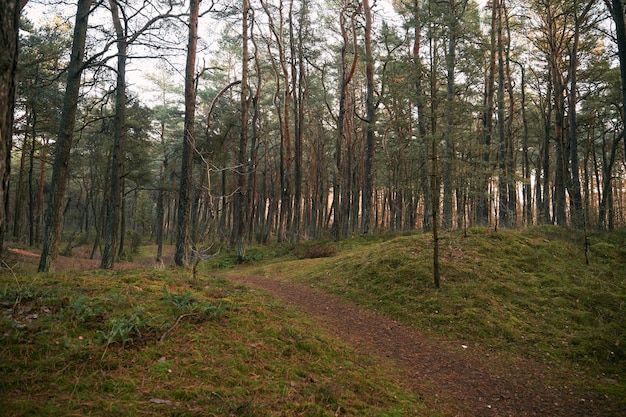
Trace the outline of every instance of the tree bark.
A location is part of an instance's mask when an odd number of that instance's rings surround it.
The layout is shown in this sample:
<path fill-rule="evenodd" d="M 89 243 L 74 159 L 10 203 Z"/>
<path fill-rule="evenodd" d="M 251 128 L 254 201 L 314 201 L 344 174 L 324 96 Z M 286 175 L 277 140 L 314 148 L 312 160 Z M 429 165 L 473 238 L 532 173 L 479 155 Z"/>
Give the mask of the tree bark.
<path fill-rule="evenodd" d="M 346 129 L 348 109 L 348 87 L 355 73 L 358 56 L 355 21 L 357 11 L 349 11 L 350 3 L 346 2 L 340 14 L 340 23 L 343 42 L 341 50 L 341 69 L 339 93 L 339 112 L 337 118 L 337 130 L 335 141 L 333 176 L 333 220 L 331 234 L 337 241 L 347 234 L 349 210 L 349 188 L 351 171 L 349 167 L 350 159 L 350 144 L 348 140 L 350 133 Z M 354 48 L 352 62 L 348 64 L 348 48 L 351 44 Z M 345 140 L 347 156 L 343 157 L 342 151 Z M 349 12 L 348 22 L 345 19 Z"/>
<path fill-rule="evenodd" d="M 570 67 L 569 116 L 570 150 L 571 177 L 570 188 L 571 205 L 572 209 L 571 217 L 573 226 L 577 228 L 582 228 L 585 222 L 584 217 L 579 167 L 577 124 L 577 114 L 576 110 L 577 100 L 577 81 L 578 49 L 581 26 L 591 8 L 593 1 L 590 1 L 580 15 L 575 16 L 574 38 L 572 41 L 572 47 L 570 53 Z M 575 13 L 578 13 L 577 8 L 577 1 L 574 2 Z"/>
<path fill-rule="evenodd" d="M 177 266 L 187 265 L 189 261 L 190 241 L 190 221 L 191 213 L 193 154 L 195 147 L 195 116 L 196 102 L 195 71 L 197 50 L 199 7 L 200 0 L 190 0 L 189 30 L 188 37 L 185 79 L 185 113 L 182 149 L 180 183 L 177 219 L 176 246 L 174 260 Z"/>
<path fill-rule="evenodd" d="M 605 0 L 605 3 L 610 11 L 616 26 L 616 33 L 618 50 L 618 54 L 620 65 L 620 71 L 622 98 L 622 121 L 626 120 L 625 111 L 626 113 L 626 27 L 623 0 L 609 0 Z M 626 152 L 626 139 L 624 142 L 625 154 Z"/>
<path fill-rule="evenodd" d="M 72 48 L 68 70 L 67 80 L 54 161 L 46 215 L 45 233 L 38 271 L 45 272 L 53 270 L 55 261 L 58 254 L 62 224 L 64 203 L 69 173 L 69 162 L 75 124 L 82 74 L 89 14 L 92 0 L 79 0 L 77 9 Z"/>
<path fill-rule="evenodd" d="M 363 0 L 363 8 L 365 20 L 365 36 L 364 40 L 365 44 L 366 76 L 366 132 L 365 147 L 364 178 L 361 196 L 362 200 L 361 207 L 362 208 L 361 229 L 361 234 L 369 234 L 371 230 L 373 179 L 374 136 L 374 130 L 376 114 L 376 110 L 374 100 L 374 77 L 372 45 L 372 15 L 369 0 Z"/>
<path fill-rule="evenodd" d="M 499 6 L 496 5 L 496 0 L 492 0 L 491 3 L 492 12 L 491 17 L 491 25 L 489 63 L 488 73 L 486 81 L 484 103 L 483 119 L 482 121 L 483 133 L 482 168 L 483 170 L 477 205 L 477 221 L 479 225 L 485 225 L 489 223 L 490 213 L 490 153 L 493 124 L 494 94 L 495 90 L 495 79 L 497 48 L 498 14 Z"/>
<path fill-rule="evenodd" d="M 10 170 L 10 156 L 12 141 L 14 110 L 17 82 L 18 42 L 20 11 L 27 1 L 7 0 L 0 3 L 0 44 L 4 45 L 4 50 L 0 55 L 0 257 L 2 256 L 3 250 L 7 216 Z"/>
<path fill-rule="evenodd" d="M 126 67 L 128 43 L 125 28 L 120 18 L 118 6 L 115 0 L 109 0 L 113 23 L 117 39 L 116 41 L 118 50 L 117 61 L 116 95 L 113 140 L 113 147 L 111 169 L 109 204 L 105 226 L 105 244 L 100 267 L 104 269 L 113 269 L 118 241 L 121 205 L 121 176 L 123 171 L 124 149 L 126 134 Z"/>
<path fill-rule="evenodd" d="M 245 256 L 245 243 L 246 221 L 247 194 L 246 151 L 248 143 L 249 107 L 248 93 L 249 55 L 249 21 L 250 7 L 249 0 L 243 0 L 243 7 L 242 30 L 242 71 L 240 101 L 241 115 L 241 121 L 238 150 L 237 155 L 237 165 L 238 169 L 237 178 L 237 189 L 234 195 L 233 243 L 234 243 L 238 263 L 244 262 Z"/>

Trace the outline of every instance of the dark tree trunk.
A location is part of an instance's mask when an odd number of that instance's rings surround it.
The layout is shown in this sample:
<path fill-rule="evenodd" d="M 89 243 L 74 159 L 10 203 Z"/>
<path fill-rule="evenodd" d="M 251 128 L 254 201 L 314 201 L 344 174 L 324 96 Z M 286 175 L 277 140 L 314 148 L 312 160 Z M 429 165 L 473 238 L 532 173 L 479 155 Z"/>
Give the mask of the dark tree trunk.
<path fill-rule="evenodd" d="M 3 46 L 3 50 L 0 54 L 0 257 L 2 255 L 6 226 L 6 222 L 8 203 L 10 164 L 10 155 L 12 142 L 13 122 L 16 90 L 18 51 L 19 18 L 21 9 L 27 1 L 7 0 L 0 3 L 0 42 Z"/>
<path fill-rule="evenodd" d="M 76 118 L 79 95 L 80 90 L 89 14 L 92 0 L 79 0 L 78 2 L 71 55 L 67 73 L 67 81 L 54 160 L 46 217 L 45 233 L 38 272 L 47 272 L 53 269 L 55 260 L 58 254 L 62 224 L 64 203 L 69 173 L 69 162 Z"/>
<path fill-rule="evenodd" d="M 508 198 L 507 165 L 506 167 L 507 151 L 505 132 L 505 116 L 504 93 L 505 89 L 504 68 L 504 56 L 503 25 L 502 7 L 501 2 L 498 0 L 497 39 L 498 73 L 497 108 L 498 160 L 499 164 L 498 181 L 498 219 L 496 225 L 509 226 Z"/>
<path fill-rule="evenodd" d="M 112 269 L 115 261 L 121 212 L 121 176 L 123 171 L 124 149 L 126 134 L 125 117 L 126 111 L 126 72 L 127 50 L 128 46 L 124 26 L 120 18 L 118 6 L 115 0 L 109 0 L 113 22 L 117 39 L 117 66 L 116 95 L 113 140 L 113 147 L 111 169 L 109 204 L 104 230 L 105 243 L 100 267 L 104 269 Z"/>
<path fill-rule="evenodd" d="M 166 183 L 166 176 L 168 164 L 167 153 L 163 158 L 162 164 L 160 169 L 159 182 L 159 187 L 157 196 L 156 211 L 156 246 L 157 244 L 156 262 L 162 262 L 163 236 L 165 208 L 164 203 Z M 161 143 L 164 143 L 165 123 L 161 122 L 161 129 L 160 133 Z"/>
<path fill-rule="evenodd" d="M 237 161 L 238 170 L 237 177 L 237 189 L 234 196 L 233 241 L 237 256 L 237 263 L 244 262 L 245 256 L 246 213 L 247 209 L 247 176 L 246 151 L 248 143 L 249 106 L 248 91 L 248 71 L 249 47 L 248 43 L 249 39 L 249 21 L 250 5 L 248 0 L 244 0 L 243 8 L 242 29 L 243 38 L 242 43 L 242 72 L 240 102 L 241 110 L 241 121 Z"/>
<path fill-rule="evenodd" d="M 614 21 L 616 26 L 616 33 L 618 50 L 618 54 L 620 65 L 620 73 L 622 93 L 622 119 L 626 120 L 624 112 L 626 111 L 626 27 L 624 9 L 622 0 L 609 0 L 605 0 L 605 3 L 611 12 Z M 625 151 L 626 153 L 626 139 L 624 142 Z"/>
<path fill-rule="evenodd" d="M 185 266 L 190 260 L 189 256 L 190 246 L 190 227 L 192 187 L 193 154 L 195 147 L 195 117 L 196 99 L 195 76 L 196 55 L 198 35 L 199 5 L 200 0 L 190 0 L 189 32 L 188 37 L 185 79 L 185 112 L 181 164 L 180 183 L 177 219 L 176 246 L 174 259 L 176 266 Z"/>
<path fill-rule="evenodd" d="M 374 100 L 374 77 L 372 45 L 372 15 L 369 0 L 363 0 L 363 7 L 365 18 L 365 49 L 366 71 L 366 134 L 365 147 L 364 178 L 361 196 L 362 200 L 361 206 L 362 210 L 361 232 L 368 235 L 371 231 L 372 204 L 373 182 L 374 133 L 376 110 Z"/>
<path fill-rule="evenodd" d="M 569 104 L 569 122 L 570 144 L 570 157 L 571 171 L 570 192 L 572 212 L 571 214 L 572 224 L 575 228 L 580 228 L 584 226 L 584 217 L 579 167 L 578 148 L 577 121 L 576 104 L 577 106 L 577 77 L 578 55 L 578 47 L 580 36 L 580 25 L 584 22 L 591 7 L 594 2 L 590 1 L 579 16 L 577 15 L 575 21 L 575 29 L 572 47 L 570 54 L 570 81 Z M 574 5 L 576 13 L 577 2 L 575 0 Z"/>
<path fill-rule="evenodd" d="M 490 47 L 490 56 L 488 73 L 486 81 L 484 103 L 485 108 L 483 114 L 483 131 L 482 168 L 481 177 L 482 183 L 479 192 L 477 207 L 477 221 L 479 225 L 486 225 L 489 223 L 490 211 L 490 177 L 489 173 L 490 169 L 490 152 L 493 124 L 493 111 L 494 105 L 495 79 L 497 48 L 497 43 L 498 11 L 499 8 L 493 0 L 491 4 L 492 9 L 491 22 Z"/>

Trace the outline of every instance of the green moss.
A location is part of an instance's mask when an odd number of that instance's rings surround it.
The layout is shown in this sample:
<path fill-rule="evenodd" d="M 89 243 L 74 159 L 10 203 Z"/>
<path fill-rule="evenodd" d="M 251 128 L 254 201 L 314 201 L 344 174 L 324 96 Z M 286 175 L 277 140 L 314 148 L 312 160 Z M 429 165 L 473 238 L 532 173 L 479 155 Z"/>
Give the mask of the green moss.
<path fill-rule="evenodd" d="M 413 415 L 428 415 L 415 398 L 382 376 L 395 371 L 390 363 L 381 363 L 355 352 L 308 320 L 274 299 L 219 278 L 206 278 L 190 284 L 188 275 L 177 269 L 156 270 L 151 269 L 126 271 L 90 271 L 68 274 L 50 274 L 45 277 L 0 275 L 0 293 L 4 303 L 16 307 L 13 316 L 3 316 L 0 322 L 1 387 L 0 400 L 7 415 L 137 415 L 154 414 L 197 415 L 199 410 L 208 415 L 295 415 L 304 411 L 330 417 L 341 407 L 346 410 L 358 410 L 361 415 L 385 415 L 389 410 L 406 409 Z M 379 392 L 354 394 L 353 386 L 369 383 L 395 395 L 381 400 Z M 362 364 L 358 369 L 342 368 L 346 361 Z M 151 397 L 171 401 L 170 405 L 150 402 Z M 39 314 L 37 319 L 26 319 L 35 312 Z M 15 323 L 24 323 L 24 328 L 15 327 Z"/>
<path fill-rule="evenodd" d="M 585 261 L 585 237 L 583 233 L 555 226 L 537 226 L 518 231 L 471 228 L 465 237 L 460 233 L 443 234 L 441 241 L 442 288 L 434 291 L 432 284 L 432 237 L 428 234 L 394 237 L 351 240 L 338 244 L 339 251 L 331 258 L 302 261 L 282 259 L 279 267 L 269 260 L 254 266 L 264 274 L 309 284 L 397 319 L 411 323 L 436 337 L 466 340 L 488 346 L 508 355 L 529 358 L 542 362 L 549 361 L 554 367 L 587 373 L 589 385 L 597 375 L 614 375 L 622 394 L 626 396 L 626 363 L 623 325 L 626 321 L 625 233 L 591 233 L 587 239 L 591 244 L 591 256 L 589 266 Z M 620 390 L 611 385 L 611 391 Z"/>

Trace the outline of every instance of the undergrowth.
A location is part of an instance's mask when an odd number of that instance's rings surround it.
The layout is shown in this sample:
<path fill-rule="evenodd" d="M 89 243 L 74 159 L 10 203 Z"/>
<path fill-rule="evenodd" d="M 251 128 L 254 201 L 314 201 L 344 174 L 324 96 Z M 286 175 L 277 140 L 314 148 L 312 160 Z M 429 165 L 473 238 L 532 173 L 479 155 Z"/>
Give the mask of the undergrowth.
<path fill-rule="evenodd" d="M 5 270 L 0 275 L 0 302 L 2 306 L 0 321 L 0 414 L 13 416 L 42 415 L 50 416 L 85 415 L 103 416 L 124 415 L 320 416 L 351 415 L 385 416 L 428 415 L 417 400 L 384 375 L 395 375 L 393 366 L 358 354 L 291 309 L 262 294 L 217 278 L 189 279 L 187 270 L 146 268 L 126 271 L 91 271 L 37 275 L 21 275 Z"/>

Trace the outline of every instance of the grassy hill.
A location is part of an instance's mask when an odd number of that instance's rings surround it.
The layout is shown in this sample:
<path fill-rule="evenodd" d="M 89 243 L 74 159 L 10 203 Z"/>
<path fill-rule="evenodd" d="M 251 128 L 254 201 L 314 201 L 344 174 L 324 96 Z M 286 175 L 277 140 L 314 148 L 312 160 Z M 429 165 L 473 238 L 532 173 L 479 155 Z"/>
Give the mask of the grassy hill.
<path fill-rule="evenodd" d="M 577 381 L 581 384 L 593 384 L 600 392 L 626 403 L 626 233 L 594 234 L 587 237 L 589 265 L 585 256 L 585 238 L 582 233 L 551 226 L 540 226 L 520 231 L 477 228 L 445 235 L 441 240 L 442 288 L 433 290 L 432 267 L 432 237 L 428 234 L 383 238 L 365 237 L 338 243 L 318 242 L 293 247 L 290 253 L 279 253 L 268 248 L 256 248 L 250 251 L 250 272 L 275 276 L 306 283 L 385 314 L 390 317 L 410 323 L 436 337 L 471 342 L 502 355 L 530 359 L 541 364 L 584 374 Z M 229 264 L 222 259 L 214 262 Z"/>
<path fill-rule="evenodd" d="M 626 236 L 624 232 L 589 236 L 590 264 L 585 263 L 584 236 L 557 227 L 541 227 L 518 231 L 476 229 L 445 235 L 442 240 L 442 289 L 432 287 L 432 239 L 428 234 L 357 238 L 340 242 L 311 242 L 250 248 L 246 264 L 235 267 L 233 254 L 225 250 L 211 260 L 201 263 L 196 279 L 188 269 L 146 267 L 119 271 L 70 271 L 41 275 L 29 273 L 18 262 L 0 272 L 0 402 L 6 415 L 235 415 L 239 416 L 302 415 L 422 416 L 445 415 L 445 403 L 438 410 L 426 409 L 419 399 L 396 382 L 397 369 L 391 361 L 365 356 L 328 333 L 311 320 L 261 291 L 251 291 L 224 278 L 230 273 L 264 275 L 314 286 L 420 328 L 432 337 L 475 344 L 501 358 L 524 361 L 554 370 L 555 375 L 576 375 L 577 383 L 593 387 L 613 403 L 626 404 Z"/>

